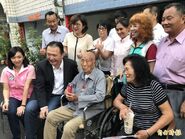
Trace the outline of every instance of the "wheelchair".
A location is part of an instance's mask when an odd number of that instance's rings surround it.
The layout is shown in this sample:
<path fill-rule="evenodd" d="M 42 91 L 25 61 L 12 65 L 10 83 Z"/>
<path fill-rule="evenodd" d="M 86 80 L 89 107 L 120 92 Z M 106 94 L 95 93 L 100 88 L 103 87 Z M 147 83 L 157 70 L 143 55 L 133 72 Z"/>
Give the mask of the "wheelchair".
<path fill-rule="evenodd" d="M 116 136 L 120 131 L 123 124 L 122 125 L 122 121 L 119 120 L 119 114 L 118 110 L 113 107 L 112 104 L 112 103 L 114 99 L 117 95 L 120 90 L 121 90 L 122 84 L 118 82 L 118 78 L 117 76 L 114 80 L 109 76 L 110 77 L 106 77 L 106 89 L 107 91 L 106 96 L 104 101 L 99 103 L 104 103 L 105 108 L 103 109 L 105 110 L 96 113 L 96 111 L 93 116 L 89 118 L 86 118 L 86 111 L 93 106 L 97 104 L 97 103 L 90 104 L 83 109 L 83 113 L 84 123 L 80 125 L 78 130 L 77 131 L 75 139 L 102 139 L 103 137 Z M 63 128 L 64 123 L 58 127 L 58 134 L 57 139 L 60 139 L 62 134 Z"/>

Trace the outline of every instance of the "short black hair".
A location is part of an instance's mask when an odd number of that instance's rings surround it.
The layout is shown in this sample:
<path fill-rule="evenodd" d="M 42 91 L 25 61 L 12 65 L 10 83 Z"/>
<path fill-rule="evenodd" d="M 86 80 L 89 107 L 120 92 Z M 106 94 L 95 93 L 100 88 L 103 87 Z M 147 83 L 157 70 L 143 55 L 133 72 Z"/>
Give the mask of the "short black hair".
<path fill-rule="evenodd" d="M 80 20 L 82 23 L 82 25 L 85 27 L 82 29 L 82 33 L 85 33 L 88 29 L 87 19 L 86 19 L 85 15 L 77 14 L 75 15 L 74 15 L 71 17 L 70 24 L 73 25 L 78 21 Z"/>
<path fill-rule="evenodd" d="M 109 36 L 109 33 L 112 27 L 110 23 L 108 23 L 110 22 L 106 20 L 102 20 L 97 24 L 96 29 L 98 29 L 100 25 L 101 26 L 102 26 L 106 28 L 107 29 L 107 33 Z"/>
<path fill-rule="evenodd" d="M 127 18 L 128 16 L 126 12 L 124 11 L 119 10 L 115 11 L 114 15 L 114 19 Z"/>
<path fill-rule="evenodd" d="M 23 62 L 23 66 L 26 67 L 29 65 L 29 62 L 25 55 L 25 54 L 22 48 L 20 47 L 15 46 L 17 47 L 13 47 L 9 50 L 8 55 L 7 61 L 8 59 L 7 63 L 9 68 L 12 69 L 13 69 L 14 65 L 11 60 L 11 58 L 15 56 L 17 52 L 19 52 L 23 55 L 24 59 Z"/>
<path fill-rule="evenodd" d="M 46 13 L 45 16 L 45 21 L 48 15 L 50 16 L 51 15 L 55 15 L 57 19 L 58 18 L 59 18 L 58 14 L 52 11 L 50 11 Z"/>
<path fill-rule="evenodd" d="M 46 48 L 47 50 L 48 46 L 53 47 L 58 47 L 60 49 L 60 53 L 63 54 L 64 52 L 64 47 L 62 43 L 61 42 L 54 41 L 50 42 L 47 46 Z"/>
<path fill-rule="evenodd" d="M 164 10 L 168 9 L 172 7 L 175 7 L 177 11 L 183 15 L 185 15 L 185 5 L 181 3 L 172 3 L 168 4 L 167 6 L 165 6 Z"/>
<path fill-rule="evenodd" d="M 123 59 L 123 65 L 125 65 L 129 60 L 131 63 L 132 67 L 134 70 L 135 76 L 135 80 L 137 84 L 137 85 L 142 86 L 149 85 L 152 80 L 158 80 L 150 71 L 149 65 L 147 61 L 144 57 L 137 54 L 131 54 L 133 55 L 129 55 Z"/>
<path fill-rule="evenodd" d="M 119 23 L 125 27 L 128 28 L 129 24 L 129 22 L 128 18 L 120 18 L 116 24 L 117 25 Z"/>

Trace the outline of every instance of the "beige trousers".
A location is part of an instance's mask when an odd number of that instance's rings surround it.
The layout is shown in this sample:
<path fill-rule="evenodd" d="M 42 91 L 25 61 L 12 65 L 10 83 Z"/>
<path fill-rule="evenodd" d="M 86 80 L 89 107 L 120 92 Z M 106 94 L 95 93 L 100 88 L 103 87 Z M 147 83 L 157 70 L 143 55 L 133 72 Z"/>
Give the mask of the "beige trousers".
<path fill-rule="evenodd" d="M 67 123 L 64 125 L 62 138 L 60 139 L 75 139 L 75 134 L 79 127 L 79 125 L 83 123 L 83 118 L 79 116 L 75 117 L 74 118 L 73 113 L 74 111 L 62 106 L 56 109 L 51 111 L 47 116 L 47 118 L 45 122 L 44 133 L 44 139 L 56 139 L 57 133 L 57 129 L 58 125 L 62 123 L 64 121 Z"/>

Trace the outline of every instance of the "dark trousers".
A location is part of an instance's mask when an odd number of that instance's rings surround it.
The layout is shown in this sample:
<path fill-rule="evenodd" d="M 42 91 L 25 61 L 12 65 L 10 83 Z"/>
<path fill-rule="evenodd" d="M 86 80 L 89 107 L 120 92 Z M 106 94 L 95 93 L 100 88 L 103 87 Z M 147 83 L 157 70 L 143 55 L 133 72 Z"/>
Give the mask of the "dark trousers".
<path fill-rule="evenodd" d="M 21 139 L 21 133 L 20 122 L 19 122 L 20 120 L 23 124 L 24 126 L 23 118 L 24 120 L 24 116 L 19 117 L 16 115 L 17 111 L 17 108 L 21 105 L 21 101 L 20 101 L 15 98 L 10 98 L 9 101 L 9 108 L 7 114 L 9 124 L 10 128 L 11 131 L 13 135 L 13 139 Z"/>
<path fill-rule="evenodd" d="M 172 109 L 174 113 L 175 125 L 175 129 L 173 130 L 178 131 L 182 132 L 180 133 L 182 134 L 178 134 L 173 136 L 169 136 L 169 139 L 184 139 L 185 137 L 185 119 L 180 117 L 180 109 L 181 105 L 183 102 L 184 100 L 185 102 L 185 87 L 183 92 L 183 88 L 182 90 L 175 90 L 165 89 L 166 94 L 167 93 L 170 103 L 172 107 Z"/>

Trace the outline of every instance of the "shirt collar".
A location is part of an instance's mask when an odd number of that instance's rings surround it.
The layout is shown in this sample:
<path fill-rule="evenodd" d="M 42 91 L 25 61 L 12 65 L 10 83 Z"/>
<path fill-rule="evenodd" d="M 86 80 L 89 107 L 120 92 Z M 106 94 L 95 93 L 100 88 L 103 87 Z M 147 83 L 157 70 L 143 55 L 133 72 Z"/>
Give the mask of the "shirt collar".
<path fill-rule="evenodd" d="M 130 35 L 128 35 L 124 38 L 119 40 L 122 42 L 122 43 L 130 39 Z"/>
<path fill-rule="evenodd" d="M 54 33 L 58 33 L 61 34 L 61 30 L 60 30 L 58 25 L 56 32 Z M 49 33 L 55 34 L 53 33 L 52 33 L 51 29 L 49 29 Z"/>
<path fill-rule="evenodd" d="M 169 37 L 169 36 L 166 37 L 165 42 L 167 42 L 167 41 L 173 43 L 174 42 L 176 41 L 177 42 L 181 44 L 182 44 L 185 39 L 185 29 L 180 33 L 179 33 L 173 42 L 171 42 L 170 38 Z"/>
<path fill-rule="evenodd" d="M 20 70 L 18 74 L 19 74 L 24 71 L 28 69 L 28 65 L 27 67 L 25 67 L 22 65 Z M 13 70 L 9 68 L 8 67 L 8 71 L 14 75 L 15 75 L 14 67 L 13 66 Z"/>
<path fill-rule="evenodd" d="M 181 45 L 185 39 L 185 28 L 176 38 L 177 42 L 178 41 Z"/>
<path fill-rule="evenodd" d="M 88 78 L 86 79 L 89 79 L 94 80 L 95 74 L 95 69 L 97 68 L 94 68 L 91 73 L 90 73 Z M 81 76 L 83 80 L 84 79 L 85 81 L 85 76 L 84 71 Z"/>
<path fill-rule="evenodd" d="M 158 30 L 156 29 L 161 26 L 160 25 L 158 22 L 153 28 L 153 30 Z"/>
<path fill-rule="evenodd" d="M 60 65 L 58 69 L 56 68 L 52 65 L 53 70 L 62 70 L 63 68 L 63 60 L 62 60 Z"/>

